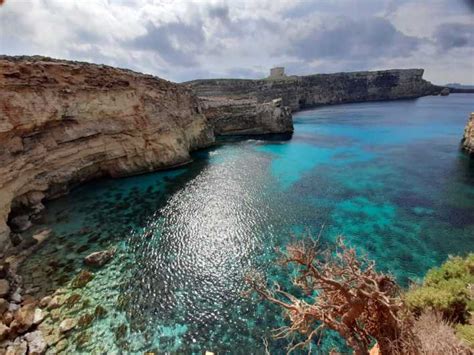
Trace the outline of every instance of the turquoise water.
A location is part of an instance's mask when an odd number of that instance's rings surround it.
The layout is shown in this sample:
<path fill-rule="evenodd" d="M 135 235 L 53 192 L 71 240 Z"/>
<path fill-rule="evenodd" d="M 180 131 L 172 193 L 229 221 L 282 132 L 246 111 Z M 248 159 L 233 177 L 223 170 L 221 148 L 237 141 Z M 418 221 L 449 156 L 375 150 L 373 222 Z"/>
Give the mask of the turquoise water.
<path fill-rule="evenodd" d="M 263 270 L 272 280 L 288 285 L 285 273 L 271 265 L 276 257 L 275 249 L 305 234 L 322 232 L 323 240 L 331 244 L 338 235 L 344 235 L 348 243 L 375 260 L 379 270 L 393 273 L 402 286 L 422 276 L 428 268 L 439 264 L 450 254 L 461 254 L 474 250 L 474 162 L 459 150 L 459 142 L 469 113 L 474 107 L 474 96 L 459 94 L 446 97 L 428 97 L 406 101 L 368 103 L 330 106 L 295 114 L 295 133 L 290 141 L 266 141 L 255 139 L 235 140 L 195 154 L 193 164 L 181 169 L 116 180 L 104 180 L 90 183 L 75 190 L 69 195 L 48 203 L 44 226 L 53 229 L 53 235 L 21 268 L 26 285 L 39 296 L 61 287 L 68 296 L 76 292 L 82 299 L 70 308 L 62 308 L 62 317 L 89 314 L 100 303 L 108 314 L 77 330 L 69 339 L 67 352 L 114 352 L 137 353 L 152 351 L 263 353 L 263 337 L 270 338 L 271 329 L 284 324 L 280 310 L 266 303 L 241 296 L 246 287 L 241 278 L 251 269 Z M 82 259 L 91 252 L 116 246 L 117 254 L 113 261 L 95 272 L 95 278 L 82 289 L 71 289 L 71 279 L 83 268 Z M 324 353 L 341 342 L 330 334 L 314 351 Z M 284 352 L 285 341 L 269 341 L 272 353 Z"/>

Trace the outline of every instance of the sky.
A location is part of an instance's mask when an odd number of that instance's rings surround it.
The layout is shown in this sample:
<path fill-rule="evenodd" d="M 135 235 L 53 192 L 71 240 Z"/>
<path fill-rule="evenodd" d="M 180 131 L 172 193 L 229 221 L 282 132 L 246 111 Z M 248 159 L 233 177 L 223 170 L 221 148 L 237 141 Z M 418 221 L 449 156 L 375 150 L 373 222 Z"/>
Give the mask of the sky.
<path fill-rule="evenodd" d="M 127 68 L 179 82 L 201 78 L 231 77 L 242 78 L 260 78 L 268 75 L 269 67 L 284 66 L 288 74 L 302 75 L 318 73 L 399 68 L 425 68 L 425 79 L 437 84 L 456 83 L 474 84 L 474 0 L 266 0 L 45 0 L 6 0 L 0 8 L 0 54 L 17 55 L 39 55 L 98 63 Z"/>

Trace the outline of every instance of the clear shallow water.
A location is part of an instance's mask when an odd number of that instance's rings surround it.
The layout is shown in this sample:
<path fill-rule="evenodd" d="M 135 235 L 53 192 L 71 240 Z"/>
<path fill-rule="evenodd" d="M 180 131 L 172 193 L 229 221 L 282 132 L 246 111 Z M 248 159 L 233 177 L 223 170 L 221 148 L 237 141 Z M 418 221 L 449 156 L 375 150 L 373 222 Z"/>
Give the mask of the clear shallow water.
<path fill-rule="evenodd" d="M 82 300 L 62 313 L 76 317 L 92 312 L 98 303 L 107 308 L 107 315 L 78 331 L 69 341 L 68 352 L 117 352 L 142 353 L 147 350 L 198 352 L 204 350 L 238 353 L 263 353 L 262 337 L 269 337 L 271 329 L 283 324 L 280 311 L 271 305 L 242 297 L 245 286 L 241 279 L 249 269 L 256 268 L 268 273 L 272 281 L 286 282 L 285 275 L 270 266 L 276 255 L 274 249 L 305 233 L 318 233 L 324 225 L 323 238 L 330 243 L 341 233 L 350 244 L 377 261 L 378 269 L 392 272 L 403 285 L 425 273 L 427 269 L 442 262 L 450 254 L 460 254 L 474 250 L 474 162 L 459 151 L 459 142 L 469 112 L 473 110 L 474 95 L 453 95 L 446 97 L 427 97 L 416 100 L 331 106 L 295 114 L 295 133 L 290 141 L 247 140 L 229 143 L 195 154 L 195 162 L 187 168 L 123 179 L 94 182 L 77 189 L 67 196 L 48 203 L 45 223 L 55 234 L 21 269 L 26 285 L 41 295 L 62 286 L 68 294 L 78 293 Z M 95 278 L 82 289 L 71 289 L 70 280 L 83 268 L 82 259 L 91 252 L 114 246 L 119 250 L 113 261 L 95 272 Z M 325 353 L 339 341 L 329 336 L 318 350 Z M 283 352 L 284 342 L 270 342 L 273 352 Z"/>

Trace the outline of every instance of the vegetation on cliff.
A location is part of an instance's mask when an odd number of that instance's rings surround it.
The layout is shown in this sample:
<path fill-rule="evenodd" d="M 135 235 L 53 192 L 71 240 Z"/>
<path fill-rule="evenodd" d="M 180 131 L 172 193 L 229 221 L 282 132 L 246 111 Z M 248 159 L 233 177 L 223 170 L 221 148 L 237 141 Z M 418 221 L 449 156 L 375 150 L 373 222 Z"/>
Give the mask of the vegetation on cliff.
<path fill-rule="evenodd" d="M 296 267 L 296 276 L 292 281 L 297 291 L 292 293 L 282 289 L 279 285 L 269 288 L 262 274 L 254 273 L 248 275 L 247 280 L 253 289 L 265 299 L 281 307 L 289 321 L 289 325 L 275 330 L 274 337 L 292 339 L 288 347 L 289 352 L 302 347 L 309 347 L 328 330 L 336 331 L 356 354 L 366 354 L 375 343 L 381 354 L 429 354 L 433 353 L 456 354 L 469 354 L 474 338 L 474 325 L 468 324 L 473 302 L 472 286 L 474 282 L 474 253 L 465 258 L 453 257 L 440 267 L 429 270 L 422 285 L 413 287 L 404 294 L 391 276 L 376 271 L 374 262 L 357 256 L 355 250 L 348 247 L 339 239 L 334 250 L 321 248 L 319 243 L 310 239 L 288 246 L 281 262 L 285 266 Z"/>

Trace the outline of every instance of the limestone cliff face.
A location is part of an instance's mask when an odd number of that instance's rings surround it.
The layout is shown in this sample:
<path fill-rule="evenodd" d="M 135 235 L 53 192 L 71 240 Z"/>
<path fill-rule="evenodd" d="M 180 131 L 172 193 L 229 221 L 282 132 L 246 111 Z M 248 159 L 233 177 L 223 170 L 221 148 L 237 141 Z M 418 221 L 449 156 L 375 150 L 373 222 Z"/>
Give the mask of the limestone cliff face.
<path fill-rule="evenodd" d="M 200 103 L 188 88 L 151 76 L 105 66 L 35 57 L 14 57 L 0 56 L 0 250 L 7 244 L 9 229 L 7 219 L 11 209 L 18 210 L 27 206 L 31 215 L 42 208 L 41 200 L 65 193 L 70 187 L 87 180 L 102 176 L 115 177 L 134 174 L 180 165 L 190 160 L 189 151 L 211 144 L 214 140 L 212 128 L 202 113 Z M 20 220 L 17 227 L 29 222 Z M 15 217 L 13 211 L 9 218 Z"/>
<path fill-rule="evenodd" d="M 293 123 L 290 109 L 281 105 L 281 100 L 277 99 L 264 103 L 258 103 L 256 99 L 235 99 L 219 97 L 202 97 L 203 111 L 213 126 L 216 135 L 256 135 L 293 132 Z"/>
<path fill-rule="evenodd" d="M 412 98 L 434 94 L 439 94 L 442 88 L 431 84 L 423 79 L 423 69 L 409 69 L 399 70 L 395 69 L 382 71 L 324 74 L 320 74 L 305 76 L 292 76 L 280 79 L 249 80 L 235 79 L 221 79 L 195 80 L 188 83 L 200 97 L 208 97 L 223 96 L 236 99 L 255 98 L 260 102 L 265 102 L 281 97 L 284 105 L 288 106 L 294 111 L 319 105 L 381 100 L 388 100 Z"/>
<path fill-rule="evenodd" d="M 469 153 L 474 155 L 474 112 L 472 112 L 465 128 L 463 140 L 462 144 L 464 149 Z"/>

